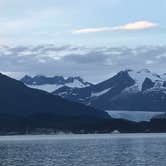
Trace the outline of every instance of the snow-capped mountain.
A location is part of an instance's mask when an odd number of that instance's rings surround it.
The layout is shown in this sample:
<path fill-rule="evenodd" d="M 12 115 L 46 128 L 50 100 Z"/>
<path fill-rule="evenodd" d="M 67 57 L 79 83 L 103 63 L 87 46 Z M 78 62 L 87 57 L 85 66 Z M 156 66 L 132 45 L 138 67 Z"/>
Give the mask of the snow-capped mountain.
<path fill-rule="evenodd" d="M 166 112 L 166 75 L 160 75 L 153 73 L 146 69 L 137 71 L 131 70 L 125 70 L 120 72 L 111 78 L 101 83 L 84 88 L 73 89 L 69 87 L 62 87 L 52 93 L 58 95 L 67 99 L 78 102 L 98 108 L 106 110 L 120 110 L 151 111 Z"/>
<path fill-rule="evenodd" d="M 40 89 L 48 92 L 52 92 L 61 87 L 65 86 L 73 88 L 83 88 L 92 85 L 92 84 L 83 80 L 82 78 L 78 77 L 71 77 L 65 78 L 62 76 L 47 77 L 42 75 L 38 75 L 33 77 L 26 75 L 21 80 L 23 83 L 29 87 L 37 89 Z"/>

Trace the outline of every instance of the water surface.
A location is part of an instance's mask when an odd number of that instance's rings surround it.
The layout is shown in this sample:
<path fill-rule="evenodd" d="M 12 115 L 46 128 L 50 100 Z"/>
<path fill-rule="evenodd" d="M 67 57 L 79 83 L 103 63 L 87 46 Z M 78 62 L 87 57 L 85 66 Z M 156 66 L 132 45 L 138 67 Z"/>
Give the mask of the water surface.
<path fill-rule="evenodd" d="M 47 136 L 6 136 L 0 137 L 0 165 L 3 166 L 150 166 L 166 166 L 166 134 L 117 134 L 113 135 L 111 134 L 99 135 L 95 135 L 69 135 Z"/>

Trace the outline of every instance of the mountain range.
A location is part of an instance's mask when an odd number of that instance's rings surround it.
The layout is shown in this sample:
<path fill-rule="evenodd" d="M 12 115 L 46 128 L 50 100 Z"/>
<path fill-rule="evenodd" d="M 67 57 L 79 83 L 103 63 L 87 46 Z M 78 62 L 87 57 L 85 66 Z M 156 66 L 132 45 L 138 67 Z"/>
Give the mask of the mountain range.
<path fill-rule="evenodd" d="M 37 75 L 33 77 L 26 75 L 24 77 L 19 80 L 29 87 L 42 90 L 49 92 L 52 92 L 61 87 L 65 86 L 73 88 L 81 88 L 89 86 L 93 85 L 90 83 L 85 81 L 80 77 L 70 77 L 64 78 L 63 76 L 59 76 L 49 77 L 42 75 Z"/>
<path fill-rule="evenodd" d="M 109 120 L 110 116 L 107 113 L 81 104 L 72 102 L 65 100 L 58 96 L 53 95 L 47 92 L 35 89 L 30 88 L 26 86 L 21 82 L 14 79 L 8 77 L 0 73 L 0 132 L 11 130 L 12 131 L 20 130 L 24 130 L 28 128 L 32 129 L 35 128 L 46 128 L 65 129 L 65 130 L 69 129 L 71 130 L 91 128 L 93 124 L 97 122 L 108 118 Z"/>
<path fill-rule="evenodd" d="M 83 88 L 74 88 L 65 86 L 58 89 L 53 92 L 54 95 L 58 95 L 68 100 L 73 101 L 87 105 L 98 109 L 105 110 L 116 110 L 139 111 L 147 111 L 166 112 L 166 74 L 160 75 L 153 73 L 147 69 L 143 69 L 138 71 L 132 70 L 125 70 L 121 71 L 109 79 L 100 83 Z"/>
<path fill-rule="evenodd" d="M 134 122 L 126 120 L 120 119 L 115 119 L 110 116 L 104 111 L 95 108 L 71 101 L 67 101 L 67 100 L 60 97 L 44 91 L 28 87 L 21 82 L 6 76 L 0 73 L 0 135 L 7 134 L 22 134 L 35 133 L 39 131 L 44 131 L 44 133 L 57 132 L 62 131 L 66 132 L 81 133 L 109 133 L 115 130 L 117 130 L 123 133 L 130 132 L 166 132 L 166 120 L 162 118 L 155 118 L 147 122 Z M 122 71 L 115 76 L 110 80 L 104 82 L 98 85 L 101 91 L 105 86 L 112 85 L 117 85 L 115 89 L 119 87 L 122 91 L 128 85 L 132 86 L 133 81 L 134 80 L 127 76 L 128 80 L 124 79 L 119 85 L 113 84 L 120 78 L 124 78 L 132 71 Z M 96 85 L 91 86 L 84 88 L 87 89 L 94 87 L 98 88 L 96 86 Z M 85 89 L 83 88 L 73 88 L 76 90 Z M 103 95 L 108 92 L 106 92 L 101 95 Z"/>

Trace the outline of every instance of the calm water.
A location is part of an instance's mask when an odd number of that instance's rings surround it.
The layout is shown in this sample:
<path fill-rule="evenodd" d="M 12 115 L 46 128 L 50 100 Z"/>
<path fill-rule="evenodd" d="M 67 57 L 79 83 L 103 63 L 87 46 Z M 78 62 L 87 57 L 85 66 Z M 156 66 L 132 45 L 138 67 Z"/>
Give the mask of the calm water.
<path fill-rule="evenodd" d="M 166 166 L 166 134 L 120 134 L 116 135 L 78 135 L 56 136 L 24 136 L 4 137 L 0 137 L 0 166 Z"/>

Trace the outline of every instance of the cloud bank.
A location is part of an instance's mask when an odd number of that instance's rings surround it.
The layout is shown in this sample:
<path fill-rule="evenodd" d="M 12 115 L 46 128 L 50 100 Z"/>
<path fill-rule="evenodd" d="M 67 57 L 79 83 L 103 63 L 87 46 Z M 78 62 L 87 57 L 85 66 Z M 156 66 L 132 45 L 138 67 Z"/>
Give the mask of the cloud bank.
<path fill-rule="evenodd" d="M 79 47 L 68 45 L 61 46 L 51 45 L 40 45 L 36 46 L 19 46 L 15 47 L 7 46 L 0 46 L 0 72 L 3 72 L 11 76 L 17 77 L 18 76 L 22 76 L 25 74 L 35 75 L 38 74 L 42 74 L 50 76 L 55 75 L 73 76 L 72 75 L 78 76 L 78 75 L 83 77 L 89 81 L 96 82 L 106 79 L 110 77 L 114 74 L 119 71 L 127 68 L 134 69 L 138 69 L 147 68 L 155 72 L 162 73 L 166 73 L 166 68 L 165 70 L 166 62 L 166 46 L 143 46 L 135 48 L 121 47 L 97 47 L 93 48 Z"/>

